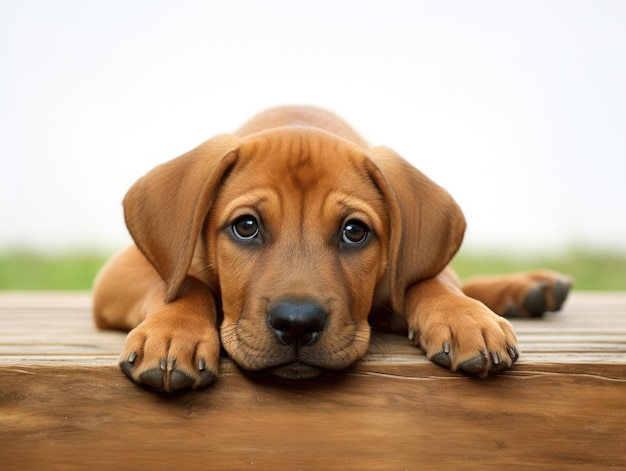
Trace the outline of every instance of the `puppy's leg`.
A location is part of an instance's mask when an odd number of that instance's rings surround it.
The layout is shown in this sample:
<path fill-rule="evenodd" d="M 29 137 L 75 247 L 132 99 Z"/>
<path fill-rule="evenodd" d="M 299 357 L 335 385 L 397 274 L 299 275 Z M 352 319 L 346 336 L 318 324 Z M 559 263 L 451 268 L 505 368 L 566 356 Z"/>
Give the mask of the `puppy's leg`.
<path fill-rule="evenodd" d="M 409 288 L 407 294 L 406 313 L 410 339 L 424 350 L 428 358 L 435 363 L 453 371 L 458 370 L 484 377 L 490 372 L 496 372 L 510 367 L 518 358 L 517 340 L 511 324 L 505 319 L 497 315 L 482 303 L 465 295 L 460 288 L 455 274 L 451 270 L 447 269 L 436 277 L 419 283 Z"/>
<path fill-rule="evenodd" d="M 93 294 L 93 308 L 94 320 L 98 328 L 103 329 L 131 330 L 138 325 L 145 319 L 147 312 L 147 305 L 157 301 L 160 295 L 160 302 L 165 298 L 164 289 L 164 283 L 158 274 L 136 246 L 131 246 L 112 257 L 101 269 L 94 283 Z"/>
<path fill-rule="evenodd" d="M 217 376 L 220 349 L 215 301 L 211 293 L 203 283 L 192 277 L 186 278 L 182 286 L 179 298 L 168 304 L 164 304 L 166 285 L 136 247 L 132 247 L 111 260 L 104 268 L 96 281 L 94 289 L 94 317 L 98 328 L 131 329 L 119 360 L 121 368 L 127 376 L 136 382 L 157 389 L 169 391 L 190 388 L 201 388 L 213 382 Z"/>
<path fill-rule="evenodd" d="M 510 317 L 526 317 L 539 316 L 548 311 L 557 311 L 561 309 L 568 295 L 573 283 L 571 278 L 556 272 L 545 270 L 507 275 L 483 276 L 475 277 L 468 280 L 462 285 L 463 292 L 473 298 L 478 299 L 499 315 Z"/>

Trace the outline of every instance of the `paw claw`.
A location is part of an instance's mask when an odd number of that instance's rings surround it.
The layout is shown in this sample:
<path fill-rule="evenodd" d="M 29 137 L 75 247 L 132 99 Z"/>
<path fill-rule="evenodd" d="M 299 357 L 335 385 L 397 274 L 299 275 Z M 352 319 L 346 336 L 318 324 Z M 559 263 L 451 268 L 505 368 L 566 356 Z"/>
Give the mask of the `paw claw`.
<path fill-rule="evenodd" d="M 516 347 L 510 346 L 512 347 L 508 347 L 508 351 L 509 355 L 511 358 L 513 363 L 516 362 L 519 357 L 519 353 Z"/>
<path fill-rule="evenodd" d="M 506 362 L 502 362 L 496 365 L 495 363 L 490 369 L 490 372 L 494 372 L 494 373 L 502 371 L 508 368 L 509 364 L 508 366 Z"/>
<path fill-rule="evenodd" d="M 133 379 L 133 374 L 134 363 L 138 356 L 137 352 L 132 351 L 126 360 L 119 363 L 119 365 L 122 370 L 128 378 Z"/>
<path fill-rule="evenodd" d="M 492 364 L 489 371 L 492 372 L 499 372 L 504 370 L 511 366 L 512 362 L 510 364 L 506 361 L 503 360 L 497 352 L 491 352 Z"/>

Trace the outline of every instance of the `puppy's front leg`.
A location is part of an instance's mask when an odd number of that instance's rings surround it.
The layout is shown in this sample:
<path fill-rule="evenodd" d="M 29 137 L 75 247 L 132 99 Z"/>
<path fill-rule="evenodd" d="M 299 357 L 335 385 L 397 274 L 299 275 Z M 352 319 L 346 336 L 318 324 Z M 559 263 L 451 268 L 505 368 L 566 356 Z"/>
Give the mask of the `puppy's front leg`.
<path fill-rule="evenodd" d="M 449 268 L 436 277 L 416 284 L 408 289 L 406 301 L 406 314 L 410 339 L 425 351 L 427 358 L 439 365 L 454 371 L 458 370 L 483 377 L 489 373 L 509 368 L 518 358 L 517 342 L 513 328 L 507 320 L 497 315 L 480 302 L 466 296 L 459 287 L 456 276 Z"/>
<path fill-rule="evenodd" d="M 160 390 L 171 391 L 191 388 L 195 389 L 207 386 L 217 378 L 220 348 L 215 301 L 212 294 L 204 284 L 192 277 L 187 277 L 183 283 L 178 299 L 168 304 L 163 304 L 163 292 L 146 300 L 146 318 L 128 334 L 123 352 L 120 357 L 120 367 L 129 378 L 136 382 Z"/>

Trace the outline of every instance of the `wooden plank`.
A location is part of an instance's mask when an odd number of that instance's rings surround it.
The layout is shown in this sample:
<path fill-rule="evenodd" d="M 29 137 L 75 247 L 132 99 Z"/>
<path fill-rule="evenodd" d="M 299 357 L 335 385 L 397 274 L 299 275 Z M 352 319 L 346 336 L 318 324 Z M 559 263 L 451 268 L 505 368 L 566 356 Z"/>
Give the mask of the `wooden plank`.
<path fill-rule="evenodd" d="M 91 325 L 89 294 L 0 294 L 0 470 L 157 469 L 171 470 L 217 469 L 232 470 L 297 469 L 397 470 L 434 469 L 626 469 L 626 294 L 574 294 L 562 313 L 539 320 L 515 320 L 523 356 L 514 368 L 484 381 L 444 371 L 426 360 L 422 352 L 400 336 L 376 335 L 368 356 L 345 372 L 326 374 L 315 380 L 294 382 L 243 373 L 224 357 L 219 380 L 207 390 L 168 396 L 144 390 L 128 381 L 115 365 L 125 334 L 117 332 L 99 332 Z"/>
<path fill-rule="evenodd" d="M 93 325 L 89 311 L 91 301 L 88 293 L 70 294 L 45 293 L 41 294 L 3 293 L 0 297 L 0 364 L 46 364 L 57 361 L 67 364 L 104 364 L 115 365 L 125 337 L 124 333 L 98 331 Z M 513 321 L 520 343 L 522 354 L 520 364 L 527 361 L 538 362 L 617 363 L 626 364 L 626 294 L 620 293 L 589 294 L 575 292 L 563 312 L 549 315 L 544 318 L 527 320 L 519 319 Z M 408 356 L 407 361 L 425 361 L 422 353 L 402 337 L 381 334 L 374 337 L 370 354 L 376 354 Z"/>
<path fill-rule="evenodd" d="M 225 371 L 217 383 L 206 391 L 165 397 L 133 386 L 113 367 L 26 367 L 4 367 L 0 371 L 0 453 L 3 470 L 153 469 L 170 470 L 218 469 L 222 470 L 323 469 L 329 470 L 430 469 L 626 469 L 626 378 L 575 373 L 512 372 L 484 381 L 449 374 L 429 366 L 422 369 L 420 376 L 359 372 L 326 375 L 314 381 L 288 382 L 260 377 L 247 377 L 236 371 Z"/>

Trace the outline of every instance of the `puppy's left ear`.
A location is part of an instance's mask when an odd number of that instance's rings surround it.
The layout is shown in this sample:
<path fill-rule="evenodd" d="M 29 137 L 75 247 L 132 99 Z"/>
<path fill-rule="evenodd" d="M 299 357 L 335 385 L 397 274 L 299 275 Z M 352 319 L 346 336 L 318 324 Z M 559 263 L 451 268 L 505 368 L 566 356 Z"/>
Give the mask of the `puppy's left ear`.
<path fill-rule="evenodd" d="M 461 245 L 466 225 L 461 209 L 447 192 L 389 148 L 380 146 L 370 149 L 366 152 L 382 173 L 384 182 L 379 184 L 387 201 L 390 210 L 391 228 L 389 253 L 390 285 L 392 308 L 399 313 L 404 312 L 405 307 L 404 302 L 407 289 L 415 283 L 438 275 L 448 264 Z"/>

